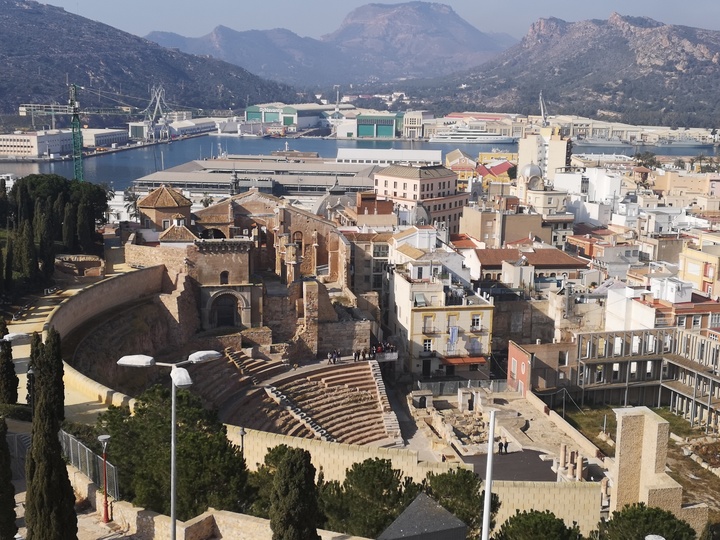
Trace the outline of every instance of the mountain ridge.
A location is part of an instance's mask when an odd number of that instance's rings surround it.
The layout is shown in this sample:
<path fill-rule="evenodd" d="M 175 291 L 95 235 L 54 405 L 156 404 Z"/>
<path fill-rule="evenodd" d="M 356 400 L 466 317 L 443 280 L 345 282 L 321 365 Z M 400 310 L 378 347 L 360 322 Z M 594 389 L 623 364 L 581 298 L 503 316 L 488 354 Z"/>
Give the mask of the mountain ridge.
<path fill-rule="evenodd" d="M 295 92 L 288 86 L 264 80 L 241 68 L 215 59 L 201 58 L 165 48 L 142 38 L 68 12 L 61 8 L 29 0 L 0 0 L 0 69 L 4 75 L 0 78 L 0 113 L 16 114 L 19 103 L 38 103 L 67 102 L 66 81 L 84 87 L 115 94 L 119 105 L 131 105 L 142 108 L 149 103 L 149 86 L 163 83 L 167 100 L 189 108 L 237 108 L 250 98 L 255 102 L 270 100 L 295 100 Z M 87 93 L 83 98 L 82 106 L 110 105 L 96 103 L 94 93 Z"/>
<path fill-rule="evenodd" d="M 453 92 L 459 101 L 481 105 L 491 109 L 537 114 L 538 93 L 542 90 L 551 113 L 563 113 L 617 120 L 638 124 L 658 122 L 674 125 L 712 125 L 712 115 L 720 114 L 720 98 L 715 98 L 715 89 L 720 83 L 720 32 L 662 23 L 647 17 L 629 17 L 614 13 L 606 20 L 594 19 L 569 23 L 559 18 L 542 18 L 532 24 L 520 42 L 481 66 L 437 82 L 439 86 L 431 91 L 435 94 Z"/>
<path fill-rule="evenodd" d="M 339 84 L 445 75 L 481 63 L 502 51 L 513 38 L 504 34 L 485 34 L 457 15 L 451 7 L 444 4 L 415 1 L 396 4 L 369 4 L 356 8 L 347 15 L 337 30 L 324 35 L 320 39 L 304 38 L 286 29 L 236 31 L 220 25 L 204 37 L 192 38 L 165 32 L 152 32 L 144 37 L 165 46 L 178 48 L 192 54 L 210 55 L 241 66 L 264 77 L 296 85 L 323 84 Z"/>

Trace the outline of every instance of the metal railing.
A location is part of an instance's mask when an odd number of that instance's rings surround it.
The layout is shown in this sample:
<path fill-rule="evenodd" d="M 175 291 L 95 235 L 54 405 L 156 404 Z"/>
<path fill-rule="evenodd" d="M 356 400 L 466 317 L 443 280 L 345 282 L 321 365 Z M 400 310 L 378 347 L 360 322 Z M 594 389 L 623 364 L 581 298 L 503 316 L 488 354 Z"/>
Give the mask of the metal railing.
<path fill-rule="evenodd" d="M 64 456 L 72 465 L 78 469 L 102 489 L 106 489 L 103 483 L 103 461 L 102 457 L 94 453 L 88 448 L 73 436 L 61 430 L 59 434 L 60 441 Z M 117 473 L 117 468 L 109 462 L 107 464 L 107 494 L 117 500 L 119 500 L 119 493 Z"/>
<path fill-rule="evenodd" d="M 486 388 L 493 392 L 504 392 L 507 388 L 507 381 L 503 379 L 496 379 L 492 380 L 473 380 L 451 381 L 435 381 L 431 382 L 427 381 L 417 381 L 417 390 L 431 390 L 434 396 L 447 395 L 456 395 L 459 388 Z"/>

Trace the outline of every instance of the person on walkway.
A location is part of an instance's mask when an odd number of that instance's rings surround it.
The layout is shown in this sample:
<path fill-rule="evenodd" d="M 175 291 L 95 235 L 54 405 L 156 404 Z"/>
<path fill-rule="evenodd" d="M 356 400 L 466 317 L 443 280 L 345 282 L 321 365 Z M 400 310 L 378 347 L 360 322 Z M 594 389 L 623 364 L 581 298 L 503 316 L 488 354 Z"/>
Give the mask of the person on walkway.
<path fill-rule="evenodd" d="M 327 354 L 328 364 L 331 364 L 332 362 L 332 352 L 328 352 Z"/>
<path fill-rule="evenodd" d="M 498 454 L 503 454 L 503 448 L 504 446 L 502 441 L 499 441 L 498 444 Z"/>

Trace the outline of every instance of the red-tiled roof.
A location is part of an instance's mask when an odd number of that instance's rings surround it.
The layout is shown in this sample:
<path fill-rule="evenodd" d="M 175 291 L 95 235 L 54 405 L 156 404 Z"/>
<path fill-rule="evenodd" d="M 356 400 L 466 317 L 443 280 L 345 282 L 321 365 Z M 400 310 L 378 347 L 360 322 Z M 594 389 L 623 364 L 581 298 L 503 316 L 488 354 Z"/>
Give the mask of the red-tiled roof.
<path fill-rule="evenodd" d="M 137 206 L 140 208 L 161 208 L 184 207 L 190 207 L 192 202 L 177 190 L 162 185 L 138 201 Z"/>

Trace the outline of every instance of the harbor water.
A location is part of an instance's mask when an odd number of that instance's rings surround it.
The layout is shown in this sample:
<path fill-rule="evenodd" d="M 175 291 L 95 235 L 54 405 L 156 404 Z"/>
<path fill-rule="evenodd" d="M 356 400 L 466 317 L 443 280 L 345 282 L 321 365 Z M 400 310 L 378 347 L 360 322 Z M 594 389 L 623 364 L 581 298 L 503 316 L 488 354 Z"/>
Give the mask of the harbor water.
<path fill-rule="evenodd" d="M 290 149 L 307 152 L 317 152 L 322 158 L 335 159 L 338 148 L 441 150 L 444 156 L 457 148 L 475 157 L 479 152 L 490 152 L 494 149 L 507 152 L 517 152 L 517 144 L 483 144 L 433 143 L 422 141 L 388 140 L 344 140 L 313 138 L 281 139 L 269 138 L 241 138 L 234 136 L 209 135 L 142 147 L 134 147 L 127 150 L 88 157 L 84 160 L 84 180 L 96 183 L 104 183 L 116 190 L 122 190 L 130 186 L 133 180 L 160 170 L 167 169 L 194 160 L 212 159 L 224 154 L 263 155 L 276 151 L 284 150 L 287 141 Z M 73 177 L 73 165 L 71 160 L 54 162 L 0 162 L 0 173 L 13 173 L 22 177 L 30 174 L 41 173 L 57 174 L 69 178 Z M 661 155 L 694 156 L 699 154 L 712 155 L 713 149 L 685 147 L 679 148 L 632 147 L 628 146 L 604 147 L 584 147 L 577 152 L 585 153 L 633 155 L 639 151 L 649 151 Z"/>

